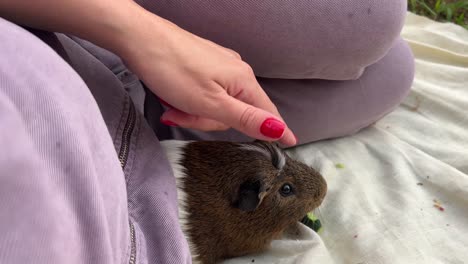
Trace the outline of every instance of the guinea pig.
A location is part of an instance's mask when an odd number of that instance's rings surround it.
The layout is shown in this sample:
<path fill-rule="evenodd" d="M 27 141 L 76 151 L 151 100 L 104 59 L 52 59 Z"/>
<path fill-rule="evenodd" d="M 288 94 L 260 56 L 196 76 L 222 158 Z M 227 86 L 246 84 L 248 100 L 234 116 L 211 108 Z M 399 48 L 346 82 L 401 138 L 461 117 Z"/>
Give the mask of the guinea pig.
<path fill-rule="evenodd" d="M 179 222 L 188 242 L 194 263 L 211 264 L 217 263 L 225 259 L 261 252 L 269 246 L 272 240 L 280 238 L 285 230 L 297 223 L 308 213 L 320 205 L 326 194 L 327 186 L 323 177 L 312 168 L 289 157 L 277 144 L 260 141 L 245 143 L 238 143 L 219 141 L 183 141 L 169 140 L 161 142 L 169 160 L 177 183 L 179 206 Z"/>

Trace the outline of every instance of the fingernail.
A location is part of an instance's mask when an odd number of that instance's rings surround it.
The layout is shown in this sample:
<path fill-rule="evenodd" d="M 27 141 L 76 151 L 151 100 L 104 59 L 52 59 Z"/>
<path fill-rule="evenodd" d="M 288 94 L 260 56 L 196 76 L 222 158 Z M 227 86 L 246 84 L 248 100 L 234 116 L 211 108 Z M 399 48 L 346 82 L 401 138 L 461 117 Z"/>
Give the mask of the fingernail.
<path fill-rule="evenodd" d="M 164 124 L 164 125 L 176 127 L 178 126 L 177 124 L 169 120 L 165 120 L 161 119 L 160 122 Z"/>
<path fill-rule="evenodd" d="M 278 120 L 274 118 L 268 118 L 263 122 L 261 126 L 260 131 L 263 135 L 268 137 L 270 138 L 277 139 L 282 137 L 284 133 L 286 128 L 285 124 Z"/>

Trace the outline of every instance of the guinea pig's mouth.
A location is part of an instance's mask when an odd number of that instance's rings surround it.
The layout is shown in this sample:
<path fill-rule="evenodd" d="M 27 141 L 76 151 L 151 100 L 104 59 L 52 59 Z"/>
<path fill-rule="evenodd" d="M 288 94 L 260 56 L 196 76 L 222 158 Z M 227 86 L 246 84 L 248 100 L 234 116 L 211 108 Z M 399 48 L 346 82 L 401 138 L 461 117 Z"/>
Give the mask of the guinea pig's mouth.
<path fill-rule="evenodd" d="M 326 191 L 324 191 L 324 193 L 318 202 L 317 201 L 316 207 L 319 207 L 322 203 L 324 200 L 326 196 Z"/>
<path fill-rule="evenodd" d="M 316 232 L 320 230 L 322 226 L 320 221 L 315 215 L 313 211 L 315 211 L 321 205 L 324 200 L 326 196 L 327 190 L 327 185 L 324 185 L 324 189 L 323 187 L 319 192 L 317 199 L 313 204 L 312 209 L 299 221 L 310 228 Z"/>
<path fill-rule="evenodd" d="M 326 196 L 327 192 L 327 189 L 326 184 L 321 190 L 317 191 L 312 204 L 312 209 L 309 211 L 311 211 L 320 206 L 324 200 Z"/>

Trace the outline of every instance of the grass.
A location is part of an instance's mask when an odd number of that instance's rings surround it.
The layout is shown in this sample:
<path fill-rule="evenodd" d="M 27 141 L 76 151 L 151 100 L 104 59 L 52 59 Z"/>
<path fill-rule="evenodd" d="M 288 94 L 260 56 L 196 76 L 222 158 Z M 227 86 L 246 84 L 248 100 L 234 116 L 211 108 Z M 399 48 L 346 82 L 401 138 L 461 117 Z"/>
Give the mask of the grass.
<path fill-rule="evenodd" d="M 426 16 L 430 18 L 438 21 L 451 22 L 462 26 L 468 29 L 468 0 L 408 0 L 408 10 L 419 15 Z"/>

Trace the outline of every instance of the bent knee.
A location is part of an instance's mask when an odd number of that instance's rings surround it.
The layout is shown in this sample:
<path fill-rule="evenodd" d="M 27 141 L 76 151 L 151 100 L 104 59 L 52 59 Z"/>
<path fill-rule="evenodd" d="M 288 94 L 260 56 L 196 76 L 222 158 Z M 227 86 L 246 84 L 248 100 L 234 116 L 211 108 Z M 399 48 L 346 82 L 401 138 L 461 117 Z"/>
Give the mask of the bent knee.
<path fill-rule="evenodd" d="M 279 0 L 265 1 L 244 1 L 240 5 L 238 1 L 226 0 L 215 1 L 208 6 L 192 1 L 175 0 L 168 4 L 161 3 L 157 4 L 149 0 L 137 0 L 143 6 L 194 33 L 237 51 L 246 62 L 250 64 L 258 77 L 293 79 L 315 79 L 348 80 L 358 78 L 366 67 L 382 59 L 394 44 L 401 31 L 406 13 L 407 0 L 376 1 L 370 0 L 320 0 L 312 1 L 308 0 L 286 1 Z"/>
<path fill-rule="evenodd" d="M 382 1 L 378 4 L 370 0 L 356 0 L 352 1 L 305 1 L 302 5 L 302 10 L 293 13 L 294 19 L 288 18 L 278 25 L 273 22 L 278 18 L 271 18 L 270 25 L 274 25 L 273 33 L 282 28 L 283 33 L 275 37 L 274 41 L 269 41 L 270 47 L 264 44 L 264 56 L 260 62 L 256 61 L 262 54 L 260 49 L 250 58 L 254 63 L 254 67 L 258 72 L 260 76 L 280 78 L 307 79 L 350 80 L 359 78 L 366 67 L 377 62 L 384 57 L 395 44 L 398 39 L 404 23 L 407 5 L 406 0 Z"/>
<path fill-rule="evenodd" d="M 398 39 L 383 58 L 376 63 L 366 68 L 361 77 L 357 80 L 342 81 L 306 80 L 295 81 L 291 80 L 281 80 L 265 78 L 259 78 L 260 82 L 277 106 L 290 127 L 302 143 L 311 142 L 319 140 L 339 137 L 352 134 L 373 123 L 392 111 L 405 99 L 411 88 L 414 76 L 414 59 L 410 48 L 402 39 Z"/>
<path fill-rule="evenodd" d="M 382 2 L 375 6 L 374 1 L 365 0 L 353 1 L 358 2 L 361 7 L 359 16 L 355 23 L 357 24 L 350 34 L 349 38 L 344 40 L 350 44 L 345 44 L 342 53 L 346 66 L 357 69 L 348 77 L 354 79 L 360 77 L 365 68 L 370 65 L 375 63 L 384 57 L 396 44 L 399 38 L 405 20 L 407 4 L 407 0 L 380 1 Z M 345 16 L 350 20 L 350 24 L 354 18 L 353 13 L 349 13 Z"/>
<path fill-rule="evenodd" d="M 366 88 L 368 96 L 372 98 L 380 98 L 374 102 L 376 111 L 376 116 L 380 116 L 385 114 L 392 110 L 400 104 L 408 94 L 413 84 L 415 67 L 413 54 L 408 44 L 403 39 L 399 38 L 388 52 L 386 56 L 377 63 L 367 68 L 363 77 L 365 83 L 376 83 L 381 84 L 375 86 Z"/>

